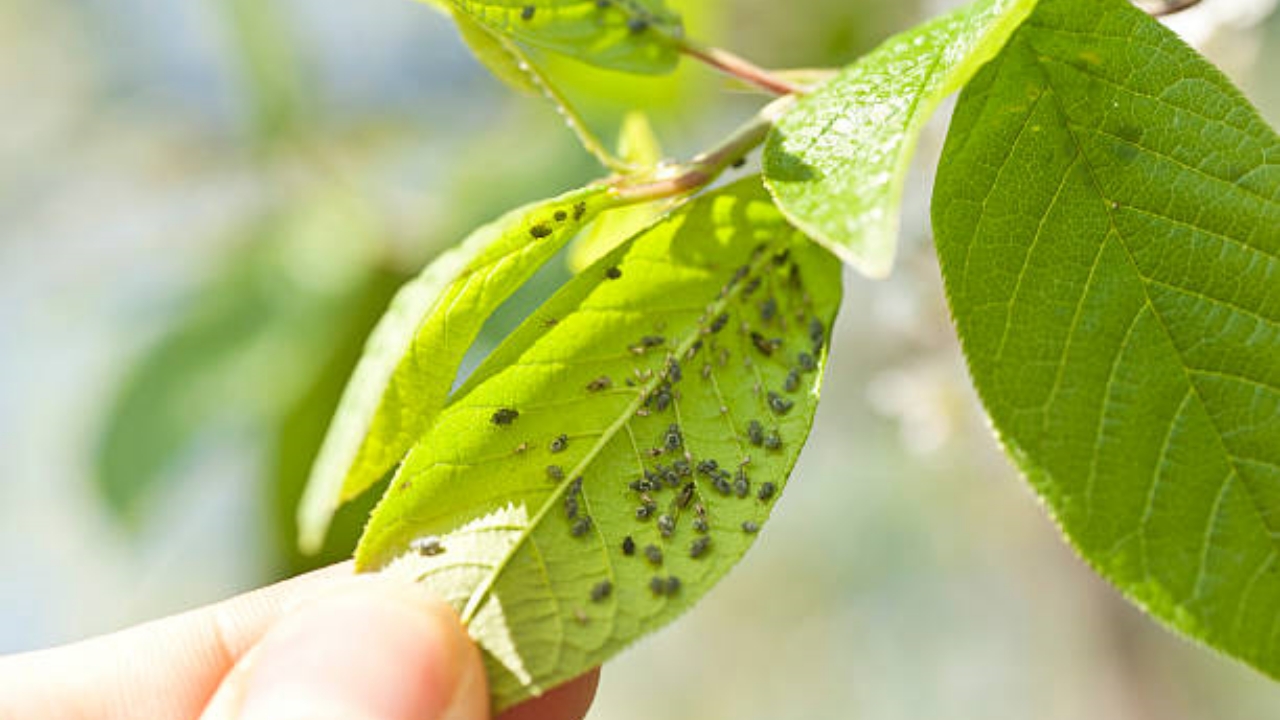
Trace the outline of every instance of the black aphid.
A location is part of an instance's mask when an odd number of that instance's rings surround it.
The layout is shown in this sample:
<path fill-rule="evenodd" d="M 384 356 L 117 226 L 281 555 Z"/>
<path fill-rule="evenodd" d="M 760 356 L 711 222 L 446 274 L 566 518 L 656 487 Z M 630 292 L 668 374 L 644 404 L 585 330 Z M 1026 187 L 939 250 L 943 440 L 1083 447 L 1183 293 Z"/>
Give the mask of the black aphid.
<path fill-rule="evenodd" d="M 752 420 L 748 423 L 747 430 L 747 437 L 751 445 L 758 447 L 762 446 L 764 442 L 764 428 L 758 420 Z"/>
<path fill-rule="evenodd" d="M 536 7 L 531 5 L 527 5 L 522 8 L 521 13 L 521 19 L 526 21 L 531 20 L 534 16 L 536 11 Z"/>
<path fill-rule="evenodd" d="M 434 556 L 445 552 L 445 548 L 441 543 L 440 538 L 436 536 L 428 536 L 413 540 L 410 544 L 410 549 L 423 556 Z"/>
<path fill-rule="evenodd" d="M 752 331 L 750 335 L 751 340 L 755 348 L 761 353 L 766 356 L 771 356 L 774 350 L 773 343 L 758 332 Z"/>
<path fill-rule="evenodd" d="M 577 518 L 571 528 L 571 534 L 575 537 L 581 537 L 588 533 L 593 525 L 590 517 L 585 515 Z"/>
<path fill-rule="evenodd" d="M 816 362 L 813 355 L 806 352 L 800 352 L 797 356 L 797 362 L 800 369 L 805 372 L 810 372 L 816 370 Z"/>
<path fill-rule="evenodd" d="M 676 576 L 669 576 L 664 583 L 664 593 L 669 596 L 674 595 L 680 590 L 681 582 Z"/>
<path fill-rule="evenodd" d="M 666 372 L 666 376 L 670 382 L 680 382 L 682 379 L 682 369 L 678 361 L 673 357 L 669 357 L 667 361 Z"/>
<path fill-rule="evenodd" d="M 663 561 L 663 554 L 661 549 L 657 546 L 653 544 L 645 545 L 644 554 L 649 562 L 654 565 L 661 565 Z"/>
<path fill-rule="evenodd" d="M 649 28 L 649 22 L 647 19 L 640 17 L 633 17 L 628 20 L 627 25 L 629 31 L 633 34 L 638 34 L 643 32 Z"/>
<path fill-rule="evenodd" d="M 591 591 L 591 598 L 593 602 L 602 602 L 611 595 L 613 584 L 608 580 L 603 580 L 596 584 Z"/>
<path fill-rule="evenodd" d="M 651 504 L 644 504 L 636 508 L 635 515 L 638 520 L 646 520 L 650 518 L 657 508 Z"/>
<path fill-rule="evenodd" d="M 564 499 L 564 506 L 567 517 L 572 520 L 578 517 L 579 511 L 579 505 L 576 497 L 568 494 Z"/>
<path fill-rule="evenodd" d="M 695 483 L 689 481 L 681 489 L 676 498 L 676 504 L 678 508 L 682 509 L 688 506 L 692 499 L 696 488 Z"/>
<path fill-rule="evenodd" d="M 765 437 L 764 446 L 767 450 L 774 451 L 780 450 L 783 444 L 780 436 L 777 431 L 772 431 Z"/>
<path fill-rule="evenodd" d="M 696 532 L 704 534 L 708 532 L 708 525 L 706 519 L 702 517 L 696 517 L 693 522 L 693 527 Z"/>
<path fill-rule="evenodd" d="M 691 544 L 689 553 L 691 558 L 699 558 L 708 550 L 711 542 L 711 538 L 706 536 L 696 538 Z"/>
<path fill-rule="evenodd" d="M 660 469 L 660 476 L 663 482 L 668 486 L 672 488 L 677 488 L 680 484 L 680 475 L 672 468 L 661 466 Z"/>
<path fill-rule="evenodd" d="M 573 219 L 576 221 L 582 218 L 586 211 L 586 203 L 579 201 L 573 207 Z"/>
<path fill-rule="evenodd" d="M 732 486 L 725 477 L 717 476 L 713 478 L 712 483 L 716 490 L 722 495 L 727 496 L 732 493 Z"/>
<path fill-rule="evenodd" d="M 634 555 L 636 547 L 635 543 L 632 537 L 628 535 L 624 539 L 621 546 L 624 555 L 629 556 Z"/>
<path fill-rule="evenodd" d="M 492 424 L 502 426 L 510 425 L 513 421 L 519 417 L 519 411 L 509 408 L 501 408 L 493 413 L 490 419 Z"/>
<path fill-rule="evenodd" d="M 690 360 L 694 358 L 703 345 L 703 341 L 700 339 L 696 339 L 685 353 L 685 359 Z"/>
<path fill-rule="evenodd" d="M 740 468 L 737 472 L 733 485 L 733 490 L 737 497 L 744 498 L 749 494 L 750 488 L 750 481 L 744 470 Z"/>
<path fill-rule="evenodd" d="M 683 459 L 678 459 L 672 463 L 672 470 L 680 477 L 686 478 L 692 476 L 692 470 L 687 460 Z"/>
<path fill-rule="evenodd" d="M 741 526 L 744 532 L 751 534 L 757 533 L 759 530 L 759 526 L 756 522 L 749 520 L 742 522 Z"/>
<path fill-rule="evenodd" d="M 670 390 L 669 386 L 664 385 L 657 388 L 650 398 L 656 410 L 663 411 L 671 405 L 673 397 Z"/>
<path fill-rule="evenodd" d="M 665 538 L 671 537 L 675 530 L 675 520 L 671 515 L 663 514 L 657 519 L 657 526 L 661 535 Z"/>
<path fill-rule="evenodd" d="M 777 312 L 777 304 L 775 298 L 768 298 L 760 303 L 759 308 L 761 319 L 766 322 L 772 321 L 775 317 Z"/>
<path fill-rule="evenodd" d="M 649 581 L 649 588 L 654 595 L 659 596 L 665 594 L 666 584 L 663 578 L 655 576 Z"/>
<path fill-rule="evenodd" d="M 667 451 L 674 451 L 683 447 L 683 438 L 681 430 L 678 424 L 669 424 L 669 426 L 664 436 L 664 446 Z"/>
<path fill-rule="evenodd" d="M 784 390 L 789 393 L 794 393 L 800 388 L 800 371 L 794 368 L 789 371 L 784 382 Z"/>
<path fill-rule="evenodd" d="M 601 375 L 589 382 L 585 388 L 590 392 L 598 392 L 612 388 L 612 379 L 605 375 Z"/>
<path fill-rule="evenodd" d="M 531 227 L 529 231 L 531 236 L 537 239 L 544 238 L 552 234 L 552 229 L 544 223 L 540 223 Z"/>
<path fill-rule="evenodd" d="M 731 168 L 737 169 L 743 167 L 746 163 L 746 156 L 738 158 L 731 163 Z"/>
<path fill-rule="evenodd" d="M 726 286 L 728 288 L 732 288 L 743 279 L 746 277 L 750 269 L 748 265 L 740 265 L 735 271 L 734 275 L 731 277 Z"/>
<path fill-rule="evenodd" d="M 790 251 L 789 249 L 785 249 L 773 255 L 772 261 L 775 266 L 780 267 L 784 265 L 789 258 Z"/>
<path fill-rule="evenodd" d="M 613 280 L 619 279 L 622 275 L 621 270 L 616 266 L 611 266 L 605 270 L 605 278 Z"/>
<path fill-rule="evenodd" d="M 719 333 L 725 326 L 729 319 L 728 313 L 722 313 L 714 319 L 709 327 L 709 333 Z"/>
<path fill-rule="evenodd" d="M 649 479 L 639 479 L 641 480 L 632 481 L 628 487 L 632 490 L 638 492 L 651 492 L 660 489 L 660 485 Z"/>
<path fill-rule="evenodd" d="M 546 467 L 546 473 L 549 479 L 556 481 L 561 481 L 564 477 L 564 471 L 559 465 L 550 465 Z"/>
<path fill-rule="evenodd" d="M 713 459 L 706 459 L 698 462 L 697 468 L 698 472 L 710 476 L 714 476 L 719 467 L 717 461 Z"/>
<path fill-rule="evenodd" d="M 746 284 L 741 292 L 742 297 L 748 297 L 756 291 L 761 283 L 761 277 L 753 277 Z"/>
<path fill-rule="evenodd" d="M 793 408 L 794 402 L 785 398 L 773 391 L 769 391 L 767 398 L 770 409 L 777 415 L 785 415 Z"/>
<path fill-rule="evenodd" d="M 808 329 L 809 337 L 816 351 L 822 345 L 825 335 L 825 330 L 821 321 L 816 318 L 811 318 Z"/>
<path fill-rule="evenodd" d="M 766 501 L 772 498 L 776 492 L 776 485 L 772 482 L 765 482 L 759 487 L 757 494 L 759 500 Z"/>
<path fill-rule="evenodd" d="M 579 476 L 572 481 L 567 491 L 570 496 L 575 496 L 580 494 L 584 479 L 583 477 Z"/>

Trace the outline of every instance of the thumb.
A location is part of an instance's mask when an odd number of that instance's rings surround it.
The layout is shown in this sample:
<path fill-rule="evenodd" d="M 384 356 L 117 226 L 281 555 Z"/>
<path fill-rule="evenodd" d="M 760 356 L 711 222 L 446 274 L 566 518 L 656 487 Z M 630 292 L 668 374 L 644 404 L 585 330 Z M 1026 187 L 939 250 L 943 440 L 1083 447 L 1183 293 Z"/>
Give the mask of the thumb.
<path fill-rule="evenodd" d="M 380 577 L 359 577 L 331 593 L 307 603 L 271 628 L 256 646 L 229 672 L 201 717 L 206 720 L 484 720 L 489 717 L 484 671 L 477 650 L 450 607 L 415 587 Z"/>

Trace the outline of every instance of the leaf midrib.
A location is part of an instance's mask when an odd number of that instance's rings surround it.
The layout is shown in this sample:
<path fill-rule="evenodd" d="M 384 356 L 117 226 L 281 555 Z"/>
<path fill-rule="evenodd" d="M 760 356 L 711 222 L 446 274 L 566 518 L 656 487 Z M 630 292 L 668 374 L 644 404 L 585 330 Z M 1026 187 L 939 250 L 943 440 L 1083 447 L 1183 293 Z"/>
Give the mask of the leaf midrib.
<path fill-rule="evenodd" d="M 1256 495 L 1247 477 L 1240 471 L 1235 457 L 1224 440 L 1224 434 L 1193 378 L 1187 362 L 1172 333 L 1148 292 L 1148 279 L 1142 272 L 1130 249 L 1127 239 L 1116 223 L 1110 199 L 1104 191 L 1087 154 L 1073 126 L 1087 127 L 1080 123 L 1072 123 L 1070 114 L 1065 107 L 1049 73 L 1045 70 L 1041 53 L 1031 52 L 1032 57 L 1056 106 L 1064 119 L 1064 130 L 1071 139 L 1078 157 L 1099 199 L 1103 202 L 1109 226 L 1109 235 L 1114 235 L 1142 289 L 1143 304 L 1152 316 L 1177 357 L 1179 369 L 1187 386 L 1213 429 L 1213 436 L 1232 472 L 1221 482 L 1224 488 L 1235 478 L 1239 478 L 1245 488 L 1249 503 L 1264 528 L 1268 530 L 1268 539 L 1275 550 L 1280 548 L 1280 539 L 1275 528 L 1267 520 L 1267 514 Z M 1219 496 L 1209 517 L 1206 535 L 1210 535 L 1218 522 Z M 1206 537 L 1204 555 L 1208 553 L 1211 545 Z M 1196 597 L 1199 591 L 1200 579 L 1198 575 L 1196 582 Z M 1202 559 L 1199 575 L 1203 574 L 1204 564 Z M 1153 217 L 1164 218 L 1152 212 Z M 1250 310 L 1251 315 L 1258 315 Z"/>
<path fill-rule="evenodd" d="M 603 450 L 629 422 L 650 392 L 665 380 L 665 372 L 654 372 L 654 376 L 646 383 L 637 387 L 635 397 L 613 423 L 603 431 L 592 447 L 553 490 L 522 532 L 468 601 L 460 615 L 463 625 L 469 625 L 491 595 L 496 582 L 527 541 L 536 546 L 533 534 L 564 492 L 596 459 Z M 744 284 L 738 283 L 731 291 L 713 301 L 708 307 L 707 316 L 713 318 L 721 313 L 732 299 L 736 299 Z M 703 324 L 696 322 L 691 332 L 676 348 L 672 356 L 678 358 L 683 356 L 702 335 Z M 753 273 L 769 261 L 769 253 L 763 253 L 748 263 Z M 593 531 L 600 536 L 599 526 L 593 524 Z M 612 564 L 606 559 L 606 565 L 612 573 Z M 584 502 L 590 503 L 584 490 Z M 602 545 L 608 545 L 601 536 Z"/>

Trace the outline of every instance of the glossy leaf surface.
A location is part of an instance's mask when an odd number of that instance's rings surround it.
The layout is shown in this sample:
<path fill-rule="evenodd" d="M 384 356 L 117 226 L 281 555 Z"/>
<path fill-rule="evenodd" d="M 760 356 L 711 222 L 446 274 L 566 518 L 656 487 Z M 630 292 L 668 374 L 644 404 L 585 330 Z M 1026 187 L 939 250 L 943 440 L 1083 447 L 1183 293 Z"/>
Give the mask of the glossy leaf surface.
<path fill-rule="evenodd" d="M 1033 6 L 1035 0 L 981 0 L 890 39 L 799 102 L 776 125 L 767 142 L 763 158 L 766 183 L 784 213 L 791 221 L 855 268 L 874 279 L 886 276 L 891 269 L 897 243 L 899 206 L 904 178 L 921 128 L 943 98 L 963 86 L 979 67 L 996 53 Z"/>

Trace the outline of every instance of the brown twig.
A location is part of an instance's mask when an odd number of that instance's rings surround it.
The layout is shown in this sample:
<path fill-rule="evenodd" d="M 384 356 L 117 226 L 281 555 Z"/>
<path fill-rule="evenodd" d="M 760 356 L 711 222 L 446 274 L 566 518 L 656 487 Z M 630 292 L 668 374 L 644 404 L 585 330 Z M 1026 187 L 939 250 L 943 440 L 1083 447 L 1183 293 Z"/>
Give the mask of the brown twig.
<path fill-rule="evenodd" d="M 679 45 L 680 50 L 686 54 L 743 81 L 776 95 L 789 95 L 802 93 L 801 88 L 750 62 L 730 52 L 717 48 L 704 48 L 686 40 Z"/>

